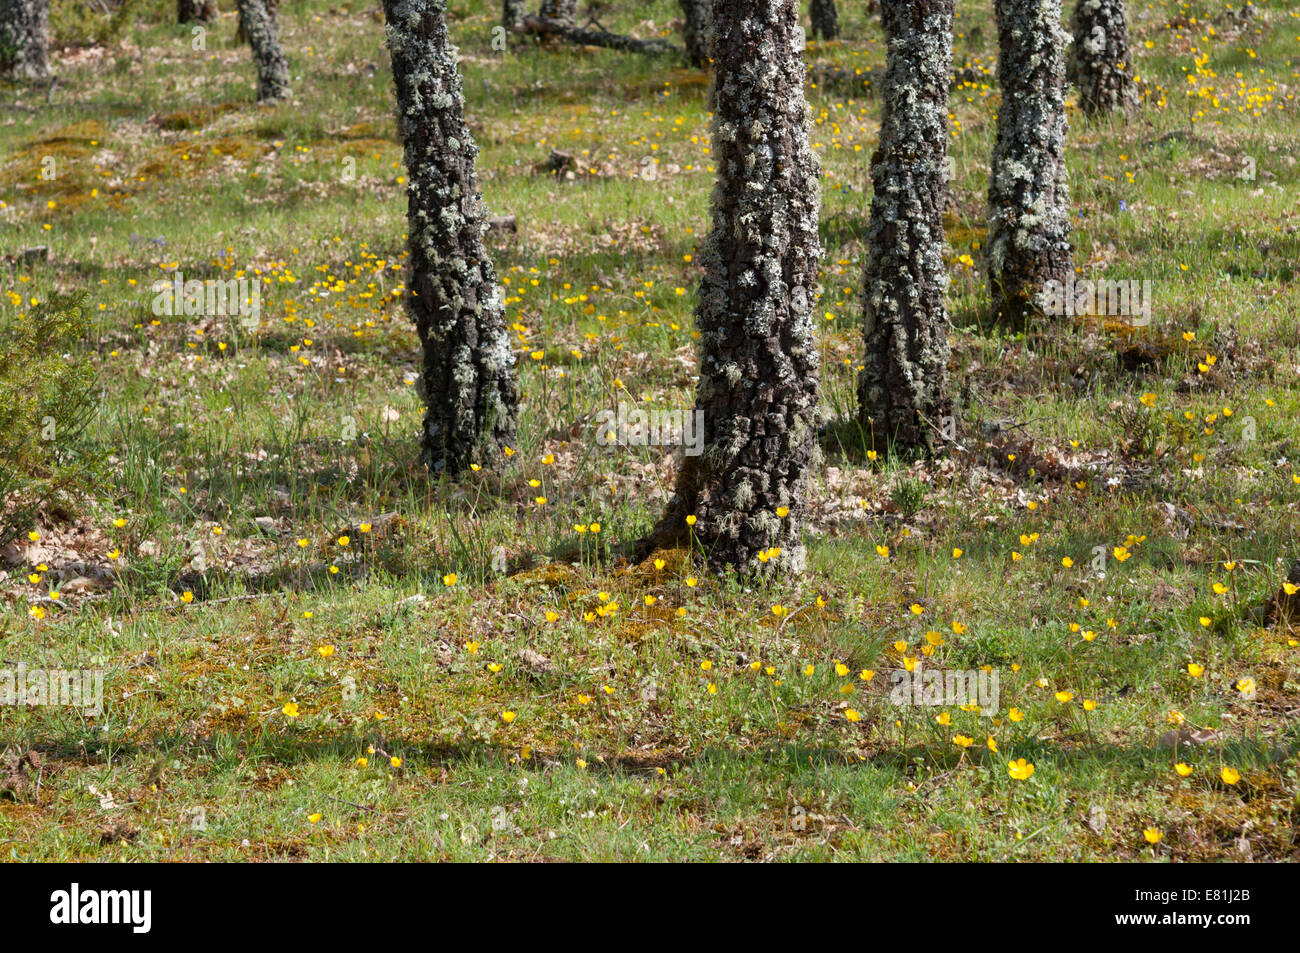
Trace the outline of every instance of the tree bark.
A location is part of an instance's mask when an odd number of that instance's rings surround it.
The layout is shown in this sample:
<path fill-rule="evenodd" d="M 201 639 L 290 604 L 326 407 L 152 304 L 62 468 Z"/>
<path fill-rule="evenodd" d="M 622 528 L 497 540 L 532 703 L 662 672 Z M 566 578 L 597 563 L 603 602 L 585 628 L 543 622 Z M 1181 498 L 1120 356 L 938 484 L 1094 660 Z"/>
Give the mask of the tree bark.
<path fill-rule="evenodd" d="M 637 547 L 640 553 L 694 539 L 713 566 L 732 568 L 747 576 L 766 577 L 781 569 L 802 570 L 807 559 L 801 537 L 808 472 L 817 454 L 819 354 L 811 317 L 821 251 L 818 233 L 820 167 L 810 146 L 796 0 L 714 0 L 713 151 L 719 173 L 712 196 L 712 227 L 698 254 L 704 273 L 695 314 L 700 337 L 700 372 L 695 408 L 704 415 L 703 454 L 685 457 L 671 502 L 654 532 Z"/>
<path fill-rule="evenodd" d="M 576 25 L 578 0 L 543 0 L 540 6 L 538 16 L 543 19 L 554 20 L 571 25 Z"/>
<path fill-rule="evenodd" d="M 502 24 L 508 31 L 519 25 L 527 14 L 527 5 L 526 0 L 503 0 L 503 7 Z"/>
<path fill-rule="evenodd" d="M 178 18 L 178 24 L 185 24 L 195 22 L 210 23 L 216 20 L 218 14 L 216 0 L 177 0 Z"/>
<path fill-rule="evenodd" d="M 710 10 L 711 0 L 679 0 L 684 17 L 683 32 L 683 41 L 688 61 L 693 66 L 699 68 L 707 67 L 711 57 L 710 41 Z"/>
<path fill-rule="evenodd" d="M 1064 60 L 1069 39 L 1060 26 L 1060 0 L 995 0 L 1000 52 L 998 74 L 1001 95 L 988 194 L 989 222 L 987 262 L 993 317 L 1019 326 L 1027 317 L 1043 314 L 1044 283 L 1051 280 L 1064 282 L 1072 266 L 1069 236 L 1069 200 L 1065 159 Z"/>
<path fill-rule="evenodd" d="M 822 39 L 835 39 L 840 35 L 838 16 L 835 0 L 811 0 L 810 7 L 810 17 L 813 35 Z"/>
<path fill-rule="evenodd" d="M 464 100 L 456 50 L 449 40 L 445 20 L 446 0 L 383 0 L 408 178 L 408 240 L 411 264 L 409 308 L 423 346 L 423 387 L 427 408 L 423 431 L 423 459 L 433 473 L 454 476 L 497 446 L 514 443 L 517 424 L 518 387 L 513 353 L 504 315 L 503 295 L 482 238 L 489 222 L 479 190 L 475 165 L 478 150 L 464 120 Z"/>
<path fill-rule="evenodd" d="M 524 33 L 545 36 L 557 36 L 579 45 L 590 45 L 620 50 L 652 54 L 668 54 L 681 52 L 672 42 L 656 38 L 645 40 L 626 35 L 612 33 L 597 26 L 581 27 L 565 20 L 530 16 L 525 18 L 518 29 Z"/>
<path fill-rule="evenodd" d="M 237 0 L 240 24 L 251 48 L 258 75 L 257 86 L 257 97 L 259 102 L 273 102 L 289 98 L 292 94 L 290 87 L 287 61 L 280 42 L 277 9 L 278 5 L 266 0 Z"/>
<path fill-rule="evenodd" d="M 1116 109 L 1125 110 L 1136 104 L 1137 94 L 1130 69 L 1129 46 L 1124 0 L 1077 0 L 1073 20 L 1074 42 L 1069 64 L 1070 78 L 1079 89 L 1081 110 L 1087 115 L 1099 115 Z"/>
<path fill-rule="evenodd" d="M 941 418 L 950 412 L 947 384 L 949 320 L 944 301 L 947 279 L 944 257 L 943 213 L 948 194 L 947 129 L 949 77 L 951 68 L 954 0 L 883 0 L 881 12 L 887 55 L 882 91 L 883 111 L 878 148 L 870 161 L 874 193 L 868 229 L 864 285 L 865 361 L 858 382 L 859 412 L 872 437 L 904 452 L 931 451 Z"/>
<path fill-rule="evenodd" d="M 19 80 L 44 80 L 49 78 L 48 48 L 49 44 L 49 0 L 0 0 L 0 75 Z"/>

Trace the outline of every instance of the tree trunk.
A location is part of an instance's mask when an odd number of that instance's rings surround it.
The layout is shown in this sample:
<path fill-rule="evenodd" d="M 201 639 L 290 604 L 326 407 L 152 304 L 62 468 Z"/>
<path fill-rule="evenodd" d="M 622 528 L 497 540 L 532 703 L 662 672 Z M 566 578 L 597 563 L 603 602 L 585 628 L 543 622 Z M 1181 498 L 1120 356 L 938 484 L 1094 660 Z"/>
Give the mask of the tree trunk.
<path fill-rule="evenodd" d="M 1064 109 L 1064 57 L 1069 39 L 1060 26 L 1060 0 L 995 0 L 1000 49 L 998 76 L 1001 93 L 988 196 L 989 222 L 987 262 L 993 317 L 1018 325 L 1030 316 L 1042 314 L 1044 286 L 1049 279 L 1064 282 L 1072 266 L 1069 236 L 1069 204 L 1065 150 L 1067 122 Z"/>
<path fill-rule="evenodd" d="M 457 68 L 457 52 L 450 43 L 445 22 L 446 0 L 383 0 L 399 120 L 408 175 L 408 241 L 411 263 L 409 307 L 423 346 L 423 389 L 427 406 L 423 435 L 423 459 L 432 472 L 455 476 L 497 445 L 515 442 L 518 390 L 513 351 L 504 318 L 503 296 L 483 241 L 488 218 L 480 195 L 475 168 L 478 150 L 465 123 L 462 83 Z"/>
<path fill-rule="evenodd" d="M 1070 77 L 1080 91 L 1080 107 L 1086 115 L 1096 115 L 1116 109 L 1126 110 L 1137 102 L 1137 95 L 1130 68 L 1129 47 L 1124 0 L 1077 0 L 1073 19 L 1074 42 L 1070 59 Z"/>
<path fill-rule="evenodd" d="M 695 409 L 704 415 L 703 454 L 684 458 L 672 502 L 653 533 L 637 547 L 642 554 L 693 537 L 713 566 L 735 568 L 745 575 L 765 577 L 780 569 L 801 570 L 807 561 L 801 537 L 808 471 L 817 453 L 819 352 L 811 318 L 821 250 L 818 233 L 820 167 L 810 146 L 796 0 L 714 0 L 713 152 L 719 173 L 712 197 L 712 227 L 698 254 L 704 270 L 695 317 L 700 336 L 700 372 Z"/>
<path fill-rule="evenodd" d="M 211 23 L 216 20 L 218 14 L 216 0 L 178 0 L 177 4 L 178 14 L 178 24 L 185 24 L 193 22 Z"/>
<path fill-rule="evenodd" d="M 289 98 L 292 94 L 289 85 L 288 65 L 280 42 L 277 10 L 278 4 L 265 0 L 237 0 L 241 27 L 250 45 L 258 74 L 257 97 L 259 102 L 272 102 Z"/>
<path fill-rule="evenodd" d="M 693 67 L 702 68 L 707 66 L 711 57 L 709 38 L 710 24 L 710 0 L 679 0 L 684 17 L 683 40 L 688 60 Z"/>
<path fill-rule="evenodd" d="M 49 38 L 49 0 L 0 0 L 0 75 L 19 80 L 46 80 L 49 76 L 48 54 Z"/>
<path fill-rule="evenodd" d="M 838 15 L 835 0 L 811 0 L 810 7 L 810 17 L 813 35 L 822 39 L 836 39 L 839 35 Z"/>
<path fill-rule="evenodd" d="M 870 163 L 874 193 L 868 229 L 864 287 L 865 360 L 858 384 L 860 415 L 876 446 L 889 442 L 902 452 L 930 451 L 942 417 L 950 412 L 947 383 L 949 321 L 944 300 L 947 278 L 944 260 L 943 212 L 948 193 L 947 130 L 949 78 L 951 66 L 954 0 L 885 0 L 880 9 L 888 58 L 882 88 L 883 112 L 878 148 Z"/>
<path fill-rule="evenodd" d="M 526 0 L 503 0 L 503 6 L 502 25 L 509 31 L 521 23 L 528 12 Z"/>
<path fill-rule="evenodd" d="M 572 25 L 576 23 L 578 0 L 543 0 L 540 7 L 538 16 L 544 19 L 558 20 L 563 23 Z"/>

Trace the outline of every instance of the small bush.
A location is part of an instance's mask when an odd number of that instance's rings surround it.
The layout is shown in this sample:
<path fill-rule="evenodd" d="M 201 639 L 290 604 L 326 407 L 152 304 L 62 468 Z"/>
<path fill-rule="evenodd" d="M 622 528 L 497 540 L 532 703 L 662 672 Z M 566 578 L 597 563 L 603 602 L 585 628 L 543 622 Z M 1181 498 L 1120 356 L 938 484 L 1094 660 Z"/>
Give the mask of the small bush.
<path fill-rule="evenodd" d="M 54 296 L 27 312 L 11 316 L 0 313 L 0 353 L 6 357 L 0 364 L 0 547 L 30 529 L 40 508 L 90 484 L 97 469 L 96 455 L 90 451 L 85 431 L 97 405 L 93 370 L 81 351 L 91 329 L 83 294 L 76 297 Z"/>

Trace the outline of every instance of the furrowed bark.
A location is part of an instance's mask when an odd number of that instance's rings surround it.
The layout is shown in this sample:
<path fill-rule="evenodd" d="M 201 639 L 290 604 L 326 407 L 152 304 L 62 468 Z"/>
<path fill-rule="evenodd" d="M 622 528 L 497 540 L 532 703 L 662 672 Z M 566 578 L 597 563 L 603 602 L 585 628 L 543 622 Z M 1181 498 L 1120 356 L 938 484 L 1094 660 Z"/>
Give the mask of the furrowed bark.
<path fill-rule="evenodd" d="M 951 70 L 954 0 L 882 0 L 881 16 L 888 54 L 882 88 L 883 114 L 878 148 L 871 161 L 873 190 L 864 279 L 865 360 L 858 382 L 859 413 L 877 448 L 889 443 L 902 452 L 931 451 L 940 419 L 950 412 L 947 384 L 949 319 L 943 298 L 948 282 L 944 260 L 943 214 L 948 194 L 947 129 L 949 75 Z"/>
<path fill-rule="evenodd" d="M 779 570 L 802 570 L 807 560 L 802 540 L 807 474 L 817 454 L 819 353 L 811 319 L 821 247 L 818 226 L 820 168 L 810 145 L 796 0 L 714 0 L 713 152 L 719 173 L 712 196 L 712 227 L 698 254 L 704 270 L 695 317 L 700 336 L 700 373 L 695 408 L 704 414 L 703 454 L 684 458 L 673 498 L 654 532 L 637 547 L 641 554 L 693 538 L 713 566 L 735 569 L 746 576 L 767 577 Z"/>
<path fill-rule="evenodd" d="M 578 0 L 543 0 L 540 6 L 538 16 L 542 18 L 572 25 L 576 23 Z"/>
<path fill-rule="evenodd" d="M 1131 75 L 1128 34 L 1124 0 L 1077 0 L 1074 12 L 1073 27 L 1074 39 L 1069 66 L 1070 78 L 1079 89 L 1081 111 L 1090 116 L 1116 110 L 1125 110 L 1137 103 L 1137 92 Z"/>
<path fill-rule="evenodd" d="M 287 60 L 280 42 L 278 19 L 275 9 L 267 0 L 237 0 L 241 26 L 250 45 L 257 72 L 257 98 L 259 102 L 275 102 L 291 97 Z"/>
<path fill-rule="evenodd" d="M 840 34 L 838 16 L 835 0 L 811 0 L 810 7 L 810 17 L 813 35 L 822 39 L 836 39 Z"/>
<path fill-rule="evenodd" d="M 17 80 L 44 80 L 49 78 L 48 48 L 49 44 L 49 0 L 0 0 L 0 75 Z"/>
<path fill-rule="evenodd" d="M 995 0 L 1000 52 L 998 74 L 1001 93 L 988 196 L 989 222 L 987 261 L 993 318 L 1017 325 L 1032 316 L 1041 315 L 1044 285 L 1047 280 L 1064 281 L 1072 265 L 1069 235 L 1069 202 L 1065 160 L 1064 62 L 1069 39 L 1060 26 L 1060 0 Z"/>
<path fill-rule="evenodd" d="M 423 387 L 427 408 L 423 429 L 423 459 L 433 473 L 454 475 L 516 439 L 518 389 L 513 352 L 504 317 L 503 295 L 482 238 L 489 222 L 479 191 L 475 165 L 478 150 L 465 123 L 463 89 L 457 66 L 458 54 L 449 41 L 445 20 L 446 0 L 383 0 L 408 180 L 408 239 L 411 263 L 409 308 L 423 346 Z"/>

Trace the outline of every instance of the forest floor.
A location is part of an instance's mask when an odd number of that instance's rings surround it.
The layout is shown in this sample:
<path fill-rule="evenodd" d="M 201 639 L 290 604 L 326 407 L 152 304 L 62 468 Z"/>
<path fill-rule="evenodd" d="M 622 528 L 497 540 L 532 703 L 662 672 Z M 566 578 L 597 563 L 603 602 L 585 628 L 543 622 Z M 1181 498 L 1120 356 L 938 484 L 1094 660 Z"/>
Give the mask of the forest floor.
<path fill-rule="evenodd" d="M 824 165 L 824 292 L 817 306 L 826 427 L 808 513 L 809 572 L 760 590 L 711 576 L 678 552 L 630 565 L 624 553 L 661 512 L 676 464 L 668 449 L 598 446 L 595 414 L 618 407 L 682 410 L 693 405 L 695 248 L 708 226 L 712 179 L 705 75 L 668 59 L 514 41 L 494 52 L 495 2 L 452 4 L 486 204 L 519 224 L 488 241 L 508 295 L 525 397 L 519 445 L 454 486 L 431 483 L 418 467 L 419 352 L 401 300 L 406 202 L 382 23 L 372 0 L 286 0 L 280 9 L 296 97 L 277 108 L 253 104 L 253 70 L 229 9 L 203 36 L 171 23 L 174 4 L 138 2 L 126 26 L 56 0 L 55 90 L 0 90 L 0 254 L 48 245 L 49 259 L 0 264 L 0 323 L 56 293 L 89 293 L 102 409 L 89 426 L 109 475 L 90 491 L 46 512 L 0 556 L 2 665 L 101 671 L 104 708 L 0 708 L 0 859 L 495 859 L 1280 860 L 1300 849 L 1300 635 L 1268 608 L 1300 550 L 1300 289 L 1297 268 L 1300 2 L 1130 4 L 1141 105 L 1128 119 L 1086 122 L 1070 100 L 1069 166 L 1076 263 L 1082 277 L 1150 280 L 1151 324 L 1077 318 L 1015 332 L 989 323 L 981 243 L 996 106 L 996 34 L 988 4 L 960 5 L 952 107 L 956 207 L 948 223 L 957 441 L 937 462 L 891 460 L 851 425 L 862 342 L 858 298 L 883 59 L 879 25 L 862 4 L 840 4 L 844 38 L 808 49 L 815 148 Z M 152 284 L 183 277 L 261 280 L 263 327 L 250 331 L 222 317 L 155 316 Z M 1000 697 L 989 708 L 895 703 L 895 671 L 996 672 Z M 654 0 L 601 14 L 607 27 L 679 41 L 676 3 Z M 573 157 L 557 174 L 546 165 L 553 149 Z"/>

